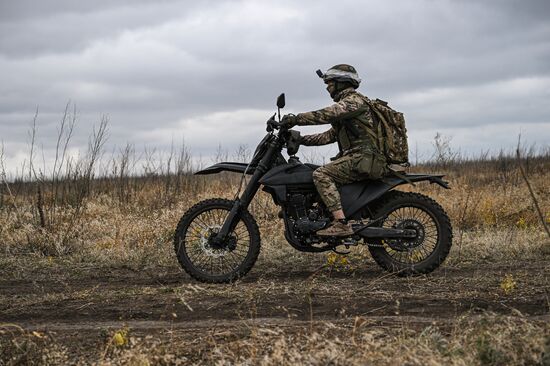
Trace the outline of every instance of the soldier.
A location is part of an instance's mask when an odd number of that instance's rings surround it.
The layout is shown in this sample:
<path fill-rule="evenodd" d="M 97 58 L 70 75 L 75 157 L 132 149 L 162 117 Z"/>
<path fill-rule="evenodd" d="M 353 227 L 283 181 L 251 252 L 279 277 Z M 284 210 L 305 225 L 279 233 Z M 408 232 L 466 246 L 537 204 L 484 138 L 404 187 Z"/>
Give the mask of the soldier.
<path fill-rule="evenodd" d="M 324 74 L 318 71 L 319 76 L 324 80 L 327 90 L 335 103 L 328 107 L 314 111 L 285 116 L 282 121 L 285 125 L 294 126 L 332 124 L 332 128 L 322 133 L 303 136 L 300 143 L 306 146 L 318 146 L 338 142 L 339 152 L 336 157 L 330 159 L 333 161 L 313 171 L 314 182 L 323 201 L 332 213 L 334 219 L 328 227 L 316 233 L 322 236 L 348 236 L 354 234 L 351 226 L 346 220 L 342 207 L 337 185 L 346 184 L 365 179 L 378 179 L 386 173 L 387 166 L 385 157 L 377 148 L 372 115 L 366 103 L 367 97 L 356 91 L 361 81 L 354 67 L 344 64 L 340 64 L 332 67 Z"/>

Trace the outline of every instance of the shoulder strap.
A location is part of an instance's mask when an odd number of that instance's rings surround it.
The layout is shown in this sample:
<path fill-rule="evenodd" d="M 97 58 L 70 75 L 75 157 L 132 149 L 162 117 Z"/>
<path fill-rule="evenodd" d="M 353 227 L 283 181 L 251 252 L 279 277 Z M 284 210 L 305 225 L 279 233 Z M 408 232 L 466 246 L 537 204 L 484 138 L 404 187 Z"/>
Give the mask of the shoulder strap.
<path fill-rule="evenodd" d="M 369 99 L 369 98 L 365 97 L 365 101 L 366 105 L 370 108 L 373 121 L 374 125 L 374 129 L 372 132 L 369 128 L 369 132 L 374 139 L 380 152 L 384 152 L 383 135 L 383 129 L 387 127 L 387 123 L 382 113 L 376 107 L 376 102 Z"/>

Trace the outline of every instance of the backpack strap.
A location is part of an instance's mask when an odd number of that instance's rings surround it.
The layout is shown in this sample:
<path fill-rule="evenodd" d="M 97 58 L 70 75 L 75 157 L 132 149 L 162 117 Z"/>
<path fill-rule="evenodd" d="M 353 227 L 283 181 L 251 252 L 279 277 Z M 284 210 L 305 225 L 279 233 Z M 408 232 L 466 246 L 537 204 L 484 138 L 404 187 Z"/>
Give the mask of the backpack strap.
<path fill-rule="evenodd" d="M 383 137 L 384 139 L 383 128 L 387 130 L 388 126 L 382 113 L 376 107 L 376 103 L 366 97 L 366 102 L 370 109 L 374 124 L 374 131 L 372 131 L 371 135 L 374 139 L 380 152 L 385 153 Z"/>

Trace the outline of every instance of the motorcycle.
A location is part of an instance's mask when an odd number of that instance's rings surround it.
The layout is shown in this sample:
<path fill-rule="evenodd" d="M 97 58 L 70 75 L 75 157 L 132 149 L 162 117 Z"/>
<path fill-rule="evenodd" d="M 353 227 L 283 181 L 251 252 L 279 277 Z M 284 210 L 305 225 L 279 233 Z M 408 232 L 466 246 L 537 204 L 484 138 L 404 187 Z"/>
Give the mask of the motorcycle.
<path fill-rule="evenodd" d="M 181 218 L 174 233 L 174 246 L 178 262 L 188 274 L 199 281 L 211 283 L 230 283 L 246 275 L 254 265 L 260 252 L 261 240 L 258 226 L 248 207 L 261 186 L 272 197 L 275 204 L 281 207 L 279 216 L 283 221 L 286 240 L 294 249 L 305 252 L 321 252 L 332 251 L 345 255 L 339 248 L 361 245 L 366 245 L 375 262 L 384 269 L 404 276 L 430 273 L 441 265 L 449 253 L 452 243 L 452 227 L 447 214 L 437 202 L 423 194 L 393 190 L 399 186 L 424 181 L 449 189 L 443 175 L 413 174 L 390 174 L 380 179 L 354 182 L 340 187 L 341 201 L 346 218 L 351 222 L 354 234 L 348 237 L 322 237 L 315 234 L 329 224 L 331 215 L 319 195 L 313 182 L 312 172 L 320 166 L 301 162 L 296 156 L 299 146 L 299 132 L 288 128 L 281 121 L 281 110 L 286 105 L 284 92 L 277 99 L 278 111 L 267 122 L 267 133 L 256 148 L 250 163 L 221 162 L 194 173 L 198 175 L 215 174 L 224 171 L 242 173 L 241 186 L 245 177 L 251 176 L 243 192 L 233 200 L 218 198 L 208 199 L 195 204 Z M 285 147 L 289 156 L 288 160 L 281 154 Z"/>

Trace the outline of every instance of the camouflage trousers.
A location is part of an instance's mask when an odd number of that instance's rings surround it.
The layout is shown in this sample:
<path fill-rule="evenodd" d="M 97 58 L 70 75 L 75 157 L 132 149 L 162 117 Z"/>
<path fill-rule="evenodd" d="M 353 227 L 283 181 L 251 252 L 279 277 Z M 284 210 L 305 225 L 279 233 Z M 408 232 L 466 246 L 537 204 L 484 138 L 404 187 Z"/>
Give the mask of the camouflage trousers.
<path fill-rule="evenodd" d="M 338 186 L 366 179 L 377 179 L 383 176 L 386 172 L 386 164 L 385 160 L 382 156 L 368 152 L 362 152 L 345 155 L 317 169 L 313 173 L 313 179 L 316 187 L 323 201 L 329 210 L 332 212 L 342 209 Z"/>

